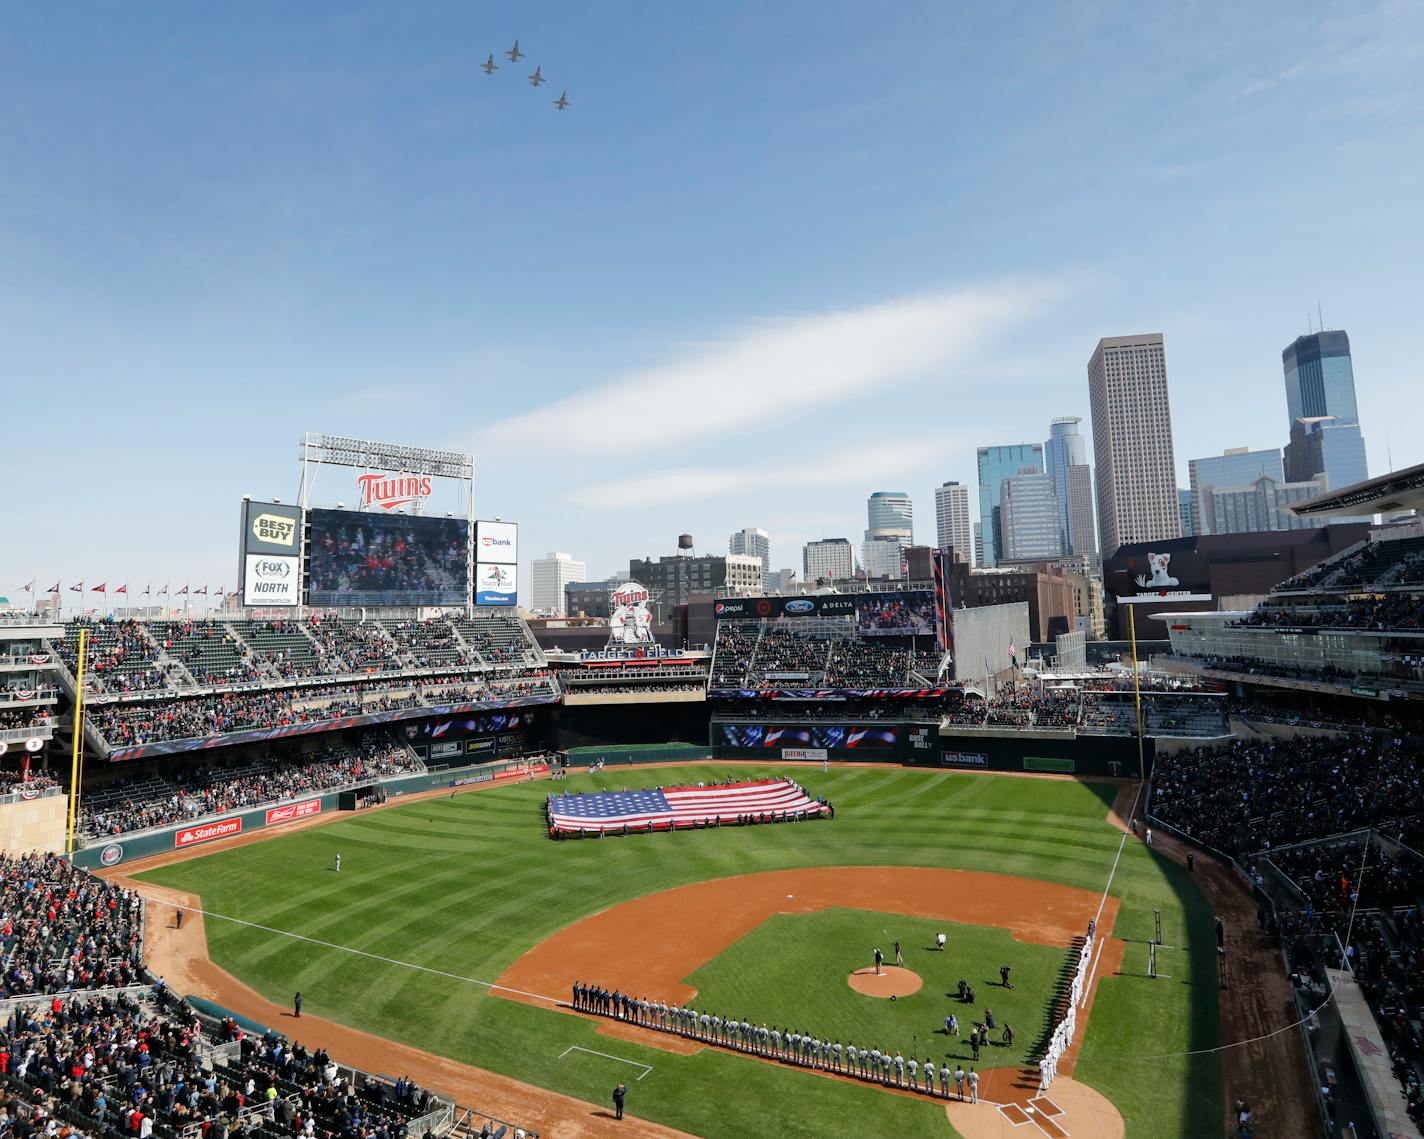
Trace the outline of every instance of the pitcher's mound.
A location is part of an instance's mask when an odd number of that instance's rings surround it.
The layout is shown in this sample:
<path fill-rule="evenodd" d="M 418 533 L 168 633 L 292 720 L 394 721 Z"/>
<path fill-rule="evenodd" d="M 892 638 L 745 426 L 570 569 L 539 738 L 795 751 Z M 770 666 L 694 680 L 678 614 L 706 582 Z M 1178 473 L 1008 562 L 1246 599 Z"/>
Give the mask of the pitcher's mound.
<path fill-rule="evenodd" d="M 907 996 L 916 992 L 922 987 L 922 978 L 904 967 L 883 966 L 883 972 L 877 975 L 873 967 L 857 970 L 848 977 L 848 983 L 854 990 L 863 994 L 883 998 Z"/>

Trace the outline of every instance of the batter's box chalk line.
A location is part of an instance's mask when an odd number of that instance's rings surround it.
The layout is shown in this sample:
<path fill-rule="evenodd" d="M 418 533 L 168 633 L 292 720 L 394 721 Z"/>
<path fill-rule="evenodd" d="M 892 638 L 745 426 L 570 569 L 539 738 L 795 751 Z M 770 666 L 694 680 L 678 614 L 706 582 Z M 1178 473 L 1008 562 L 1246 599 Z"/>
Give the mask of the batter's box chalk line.
<path fill-rule="evenodd" d="M 639 1067 L 645 1069 L 634 1081 L 640 1081 L 653 1070 L 652 1066 L 579 1046 L 569 1046 L 557 1058 L 563 1060 L 570 1052 L 580 1052 Z"/>

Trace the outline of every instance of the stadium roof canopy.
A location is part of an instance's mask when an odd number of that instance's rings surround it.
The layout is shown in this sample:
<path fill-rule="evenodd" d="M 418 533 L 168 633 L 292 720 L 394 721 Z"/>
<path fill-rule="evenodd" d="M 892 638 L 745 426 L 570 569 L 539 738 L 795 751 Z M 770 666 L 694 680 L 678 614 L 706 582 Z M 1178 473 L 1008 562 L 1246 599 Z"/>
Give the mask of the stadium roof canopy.
<path fill-rule="evenodd" d="M 1350 485 L 1337 491 L 1298 502 L 1289 508 L 1299 517 L 1310 518 L 1333 515 L 1356 515 L 1393 512 L 1413 509 L 1424 510 L 1424 463 L 1409 468 Z"/>

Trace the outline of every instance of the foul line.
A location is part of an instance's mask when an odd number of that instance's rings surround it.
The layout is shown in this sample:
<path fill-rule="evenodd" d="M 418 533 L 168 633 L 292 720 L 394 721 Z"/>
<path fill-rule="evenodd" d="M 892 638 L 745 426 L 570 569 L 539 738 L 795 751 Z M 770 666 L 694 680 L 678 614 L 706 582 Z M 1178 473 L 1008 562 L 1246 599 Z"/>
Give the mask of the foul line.
<path fill-rule="evenodd" d="M 567 1048 L 559 1055 L 558 1059 L 562 1059 L 572 1052 L 576 1051 L 644 1068 L 643 1073 L 636 1077 L 636 1081 L 640 1081 L 653 1070 L 652 1066 L 575 1045 Z"/>
<path fill-rule="evenodd" d="M 214 918 L 265 932 L 290 938 L 326 948 L 338 950 L 384 963 L 445 978 L 472 984 L 494 991 L 509 993 L 558 1006 L 568 1004 L 561 999 L 533 993 L 401 960 L 343 945 L 190 906 L 180 906 L 165 900 L 142 895 L 149 903 L 169 906 L 176 910 L 200 914 L 206 918 Z"/>
<path fill-rule="evenodd" d="M 1128 815 L 1129 829 L 1121 835 L 1119 846 L 1110 870 L 1093 923 L 1094 927 L 1096 945 L 1089 973 L 1079 1003 L 1079 1008 L 1086 1008 L 1095 978 L 1101 954 L 1102 944 L 1102 932 L 1099 928 L 1102 914 L 1124 849 L 1131 830 L 1131 822 L 1135 816 L 1145 782 L 1140 780 Z"/>

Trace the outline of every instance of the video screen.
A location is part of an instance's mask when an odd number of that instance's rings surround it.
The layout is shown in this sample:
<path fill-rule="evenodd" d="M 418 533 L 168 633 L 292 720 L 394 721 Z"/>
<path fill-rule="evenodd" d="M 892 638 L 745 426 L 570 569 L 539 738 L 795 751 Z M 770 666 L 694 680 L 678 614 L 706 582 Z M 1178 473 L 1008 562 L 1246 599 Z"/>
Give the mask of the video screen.
<path fill-rule="evenodd" d="M 898 743 L 898 728 L 894 726 L 845 724 L 771 725 L 765 724 L 720 724 L 720 745 L 739 748 L 803 748 L 810 747 L 830 749 L 893 749 Z"/>
<path fill-rule="evenodd" d="M 384 605 L 467 605 L 469 589 L 467 566 L 468 521 L 458 519 L 379 515 L 336 510 L 310 510 L 308 604 L 319 607 L 338 607 Z"/>
<path fill-rule="evenodd" d="M 933 635 L 935 631 L 935 599 L 933 591 L 916 591 L 856 595 L 856 616 L 859 636 L 902 636 Z"/>

